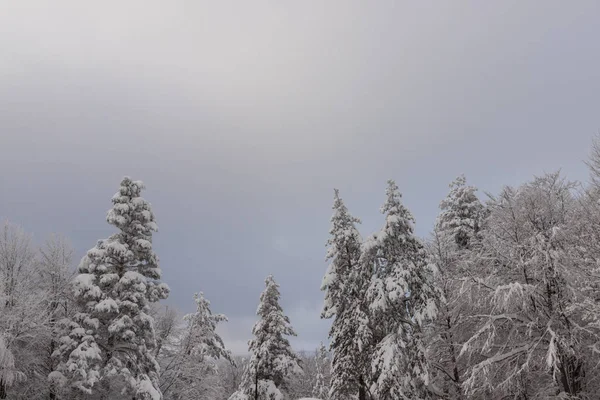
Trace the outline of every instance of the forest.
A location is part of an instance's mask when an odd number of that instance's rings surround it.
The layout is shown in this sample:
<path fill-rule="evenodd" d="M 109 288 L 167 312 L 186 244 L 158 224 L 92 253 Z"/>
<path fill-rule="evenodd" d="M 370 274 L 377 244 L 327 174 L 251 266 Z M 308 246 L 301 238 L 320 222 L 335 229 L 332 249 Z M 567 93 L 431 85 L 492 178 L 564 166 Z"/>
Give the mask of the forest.
<path fill-rule="evenodd" d="M 280 302 L 282 294 L 274 276 L 266 276 L 263 293 L 257 293 L 256 325 L 248 335 L 248 356 L 233 355 L 217 332 L 219 324 L 227 323 L 227 316 L 213 312 L 203 293 L 189 294 L 196 311 L 186 315 L 161 303 L 170 293 L 152 245 L 158 227 L 151 205 L 142 195 L 144 183 L 125 177 L 113 198 L 105 221 L 114 227 L 114 234 L 95 243 L 75 267 L 69 239 L 56 233 L 39 248 L 17 223 L 5 221 L 0 236 L 0 399 L 252 400 L 313 399 L 327 400 L 450 399 L 598 399 L 600 385 L 600 136 L 593 141 L 587 163 L 590 173 L 589 183 L 572 182 L 559 171 L 541 174 L 516 187 L 504 186 L 498 193 L 481 195 L 462 174 L 450 183 L 447 198 L 441 199 L 437 220 L 428 238 L 415 235 L 415 219 L 403 202 L 399 186 L 391 179 L 381 197 L 384 222 L 380 230 L 363 238 L 359 230 L 361 220 L 348 210 L 339 191 L 335 190 L 322 290 L 324 299 L 321 317 L 331 322 L 329 337 L 313 352 L 295 352 L 288 338 L 297 335 Z"/>

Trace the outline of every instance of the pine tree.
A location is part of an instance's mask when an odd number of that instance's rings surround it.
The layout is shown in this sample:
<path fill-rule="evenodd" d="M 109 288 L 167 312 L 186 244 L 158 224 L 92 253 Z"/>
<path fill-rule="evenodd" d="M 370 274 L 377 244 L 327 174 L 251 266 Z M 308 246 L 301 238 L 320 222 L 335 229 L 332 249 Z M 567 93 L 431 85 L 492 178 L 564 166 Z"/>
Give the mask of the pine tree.
<path fill-rule="evenodd" d="M 249 343 L 249 350 L 251 357 L 244 374 L 242 385 L 242 390 L 249 398 L 254 398 L 256 382 L 261 387 L 273 391 L 273 385 L 278 390 L 285 389 L 286 378 L 292 373 L 300 372 L 299 357 L 294 353 L 286 336 L 296 336 L 289 319 L 284 313 L 279 303 L 280 296 L 279 287 L 271 274 L 265 279 L 266 287 L 260 297 L 260 302 L 257 312 L 259 319 L 254 326 L 252 332 L 255 337 Z"/>
<path fill-rule="evenodd" d="M 459 249 L 464 249 L 469 247 L 471 242 L 476 236 L 480 230 L 483 208 L 481 203 L 475 193 L 478 190 L 474 187 L 466 185 L 466 179 L 464 175 L 459 175 L 449 186 L 451 190 L 447 197 L 440 203 L 441 212 L 438 218 L 437 225 L 439 230 L 447 233 L 453 237 Z"/>
<path fill-rule="evenodd" d="M 329 335 L 331 339 L 330 347 L 333 352 L 330 395 L 332 399 L 345 399 L 353 395 L 359 394 L 359 400 L 365 400 L 367 388 L 367 377 L 370 369 L 368 358 L 371 335 L 367 305 L 364 301 L 364 296 L 371 277 L 370 267 L 365 268 L 359 263 L 361 255 L 361 237 L 356 227 L 360 220 L 350 215 L 336 188 L 334 195 L 333 214 L 331 218 L 330 238 L 327 243 L 328 247 L 327 258 L 330 262 L 321 287 L 325 294 L 325 300 L 321 318 L 334 318 Z"/>
<path fill-rule="evenodd" d="M 316 372 L 315 385 L 313 389 L 313 396 L 319 399 L 324 400 L 328 399 L 328 395 L 329 391 L 328 386 L 326 380 L 326 374 L 327 366 L 329 363 L 325 347 L 322 342 L 321 343 L 315 354 L 315 366 Z"/>
<path fill-rule="evenodd" d="M 217 359 L 222 358 L 232 362 L 230 351 L 226 350 L 222 339 L 216 332 L 217 325 L 222 322 L 227 322 L 227 317 L 222 314 L 213 314 L 210 308 L 210 304 L 202 292 L 194 294 L 194 298 L 196 305 L 196 312 L 183 317 L 188 325 L 188 331 L 184 340 L 184 344 L 187 354 L 192 355 L 199 360 L 203 360 L 207 358 Z"/>
<path fill-rule="evenodd" d="M 140 196 L 144 186 L 141 181 L 134 181 L 127 177 L 122 180 L 120 189 L 112 199 L 113 206 L 107 213 L 107 222 L 120 231 L 97 243 L 81 261 L 73 286 L 80 310 L 71 321 L 66 321 L 69 332 L 63 339 L 59 351 L 67 356 L 63 370 L 75 388 L 88 394 L 97 393 L 103 398 L 114 398 L 111 394 L 117 390 L 130 397 L 155 400 L 162 398 L 158 385 L 158 366 L 152 351 L 155 346 L 154 322 L 149 313 L 149 304 L 167 298 L 169 290 L 165 284 L 159 282 L 161 271 L 158 265 L 158 258 L 152 249 L 152 234 L 158 230 L 150 204 Z"/>
<path fill-rule="evenodd" d="M 162 355 L 166 358 L 167 366 L 161 373 L 161 387 L 166 388 L 163 394 L 170 393 L 170 398 L 181 399 L 195 399 L 200 400 L 207 399 L 211 400 L 217 397 L 223 390 L 217 374 L 219 360 L 225 360 L 233 364 L 233 359 L 230 352 L 226 350 L 222 338 L 217 334 L 216 329 L 219 323 L 227 321 L 227 316 L 220 314 L 213 314 L 210 308 L 210 302 L 204 297 L 203 293 L 197 293 L 193 296 L 197 307 L 195 312 L 183 317 L 186 324 L 182 339 L 171 349 L 165 350 Z"/>
<path fill-rule="evenodd" d="M 460 176 L 449 185 L 450 191 L 446 198 L 440 203 L 441 212 L 437 220 L 432 239 L 429 245 L 429 254 L 432 262 L 437 266 L 439 273 L 436 277 L 436 287 L 444 294 L 440 299 L 438 318 L 429 325 L 428 350 L 430 363 L 433 367 L 432 376 L 435 385 L 449 398 L 457 399 L 462 396 L 462 378 L 461 373 L 465 368 L 465 361 L 458 358 L 460 347 L 474 328 L 472 314 L 472 299 L 478 295 L 478 286 L 473 284 L 473 271 L 467 270 L 471 264 L 464 261 L 472 258 L 472 251 L 480 247 L 479 242 L 483 206 L 475 195 L 476 188 L 467 186 L 465 176 Z"/>
<path fill-rule="evenodd" d="M 375 274 L 367 293 L 372 315 L 372 326 L 377 327 L 374 333 L 377 344 L 372 358 L 373 384 L 371 390 L 375 397 L 381 399 L 397 399 L 402 398 L 419 399 L 428 398 L 428 371 L 426 366 L 425 351 L 421 329 L 423 322 L 435 317 L 437 311 L 436 300 L 439 294 L 434 288 L 432 282 L 433 269 L 427 262 L 427 255 L 421 242 L 414 236 L 413 229 L 414 219 L 409 211 L 401 204 L 401 195 L 395 182 L 390 180 L 386 191 L 387 200 L 381 210 L 386 216 L 386 221 L 382 230 L 364 243 L 362 263 L 373 266 Z"/>

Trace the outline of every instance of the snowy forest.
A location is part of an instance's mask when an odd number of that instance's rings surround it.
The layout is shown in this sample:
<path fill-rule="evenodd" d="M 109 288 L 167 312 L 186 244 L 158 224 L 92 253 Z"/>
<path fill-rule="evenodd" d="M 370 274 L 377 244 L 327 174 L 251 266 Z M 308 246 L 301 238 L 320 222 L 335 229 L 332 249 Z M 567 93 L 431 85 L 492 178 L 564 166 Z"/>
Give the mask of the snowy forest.
<path fill-rule="evenodd" d="M 105 219 L 116 233 L 95 243 L 76 266 L 68 238 L 54 234 L 39 249 L 15 221 L 3 223 L 0 239 L 0 399 L 252 400 L 273 400 L 311 398 L 324 400 L 453 399 L 599 399 L 600 387 L 600 138 L 595 138 L 588 161 L 590 183 L 572 182 L 559 171 L 542 174 L 516 187 L 505 186 L 497 193 L 482 194 L 461 175 L 450 183 L 447 198 L 441 199 L 437 220 L 429 237 L 420 238 L 414 233 L 415 219 L 402 201 L 401 189 L 393 179 L 376 199 L 382 200 L 382 229 L 365 237 L 359 232 L 360 220 L 349 211 L 337 189 L 335 193 L 322 285 L 324 300 L 321 318 L 331 321 L 329 337 L 313 352 L 295 352 L 288 339 L 297 334 L 280 301 L 282 294 L 274 276 L 264 277 L 264 291 L 257 295 L 256 325 L 248 335 L 248 356 L 233 355 L 216 330 L 228 317 L 213 312 L 211 304 L 201 292 L 188 296 L 196 311 L 185 316 L 160 302 L 169 297 L 169 287 L 160 281 L 164 275 L 152 245 L 158 226 L 149 201 L 142 197 L 144 184 L 126 177 L 121 182 Z"/>

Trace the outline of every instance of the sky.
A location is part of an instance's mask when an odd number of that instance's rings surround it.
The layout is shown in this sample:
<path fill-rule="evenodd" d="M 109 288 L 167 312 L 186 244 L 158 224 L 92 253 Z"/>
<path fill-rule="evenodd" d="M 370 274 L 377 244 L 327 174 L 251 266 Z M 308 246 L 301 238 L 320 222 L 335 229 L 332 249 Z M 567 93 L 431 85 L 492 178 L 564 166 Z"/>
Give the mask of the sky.
<path fill-rule="evenodd" d="M 146 182 L 145 196 L 152 204 L 160 230 L 153 239 L 165 280 L 173 290 L 167 304 L 191 313 L 194 292 L 203 291 L 215 310 L 231 320 L 219 329 L 228 345 L 237 355 L 245 352 L 265 276 L 272 273 L 281 286 L 282 304 L 299 336 L 291 341 L 297 350 L 313 350 L 326 339 L 329 322 L 318 319 L 324 295 L 319 289 L 326 266 L 325 257 L 334 188 L 338 188 L 351 212 L 362 219 L 361 232 L 367 237 L 384 223 L 380 211 L 387 179 L 396 179 L 406 204 L 416 217 L 416 233 L 425 238 L 431 229 L 449 182 L 461 173 L 482 192 L 497 192 L 504 185 L 518 185 L 536 175 L 561 169 L 570 179 L 586 181 L 589 175 L 584 164 L 593 136 L 600 131 L 600 1 L 525 1 L 263 1 L 143 0 L 82 2 L 73 0 L 8 0 L 0 12 L 0 219 L 20 224 L 40 242 L 53 231 L 70 237 L 78 260 L 98 241 L 114 232 L 104 219 L 123 175 Z"/>

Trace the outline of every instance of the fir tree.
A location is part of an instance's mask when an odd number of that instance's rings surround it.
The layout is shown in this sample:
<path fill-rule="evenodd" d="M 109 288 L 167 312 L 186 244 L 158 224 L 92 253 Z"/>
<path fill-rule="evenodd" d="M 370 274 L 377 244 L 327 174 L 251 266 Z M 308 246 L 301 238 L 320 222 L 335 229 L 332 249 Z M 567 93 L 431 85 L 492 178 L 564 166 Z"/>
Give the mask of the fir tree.
<path fill-rule="evenodd" d="M 465 360 L 458 357 L 461 344 L 465 342 L 474 328 L 474 319 L 468 317 L 473 314 L 473 298 L 479 296 L 479 286 L 473 283 L 472 277 L 476 275 L 471 269 L 473 263 L 466 262 L 474 257 L 473 251 L 480 247 L 479 243 L 483 208 L 475 194 L 477 189 L 466 185 L 466 178 L 461 175 L 449 185 L 450 191 L 447 196 L 440 204 L 441 212 L 437 220 L 432 239 L 429 246 L 431 262 L 437 266 L 439 273 L 436 277 L 436 287 L 444 294 L 440 298 L 438 318 L 429 326 L 428 351 L 430 363 L 433 367 L 432 376 L 435 386 L 439 388 L 446 397 L 457 398 L 461 396 L 463 379 L 461 372 L 465 369 Z"/>
<path fill-rule="evenodd" d="M 427 262 L 427 255 L 421 242 L 414 236 L 413 229 L 414 219 L 409 211 L 401 204 L 401 195 L 394 181 L 389 180 L 387 191 L 387 199 L 381 210 L 386 216 L 386 221 L 382 230 L 364 243 L 362 263 L 373 266 L 375 275 L 368 290 L 367 297 L 370 303 L 372 326 L 376 327 L 375 335 L 376 345 L 372 360 L 373 383 L 371 390 L 375 397 L 381 399 L 420 399 L 428 397 L 428 374 L 425 358 L 425 350 L 421 330 L 423 322 L 434 317 L 437 312 L 436 299 L 438 295 L 432 284 L 432 269 Z"/>
<path fill-rule="evenodd" d="M 330 395 L 332 399 L 345 399 L 358 393 L 361 400 L 366 398 L 368 372 L 370 368 L 368 364 L 368 350 L 371 343 L 371 334 L 367 306 L 363 299 L 371 277 L 370 268 L 365 268 L 359 263 L 361 255 L 361 237 L 356 227 L 360 220 L 350 215 L 336 188 L 334 195 L 333 214 L 331 218 L 330 238 L 327 243 L 328 247 L 327 258 L 330 262 L 321 289 L 325 291 L 325 301 L 321 318 L 334 318 L 329 335 L 331 339 L 330 347 L 333 352 Z"/>
<path fill-rule="evenodd" d="M 217 325 L 222 322 L 227 322 L 227 317 L 222 314 L 213 314 L 210 308 L 210 302 L 205 298 L 203 293 L 195 293 L 194 298 L 196 305 L 196 312 L 183 317 L 188 325 L 188 331 L 184 340 L 185 342 L 184 347 L 188 355 L 192 355 L 201 361 L 207 358 L 217 359 L 222 358 L 231 362 L 232 360 L 230 352 L 226 350 L 222 339 L 216 332 Z"/>
<path fill-rule="evenodd" d="M 144 184 L 126 177 L 122 180 L 120 189 L 112 198 L 113 207 L 108 211 L 107 222 L 120 231 L 97 243 L 81 261 L 73 286 L 80 310 L 72 320 L 65 322 L 70 331 L 62 340 L 60 351 L 66 358 L 63 370 L 75 388 L 89 394 L 98 393 L 104 398 L 110 398 L 115 390 L 137 399 L 162 399 L 158 384 L 158 366 L 152 351 L 155 346 L 154 322 L 149 313 L 149 304 L 168 297 L 169 289 L 164 283 L 160 283 L 161 271 L 158 265 L 158 258 L 152 249 L 152 233 L 158 231 L 150 205 L 141 195 Z"/>
<path fill-rule="evenodd" d="M 161 387 L 165 388 L 163 393 L 167 397 L 179 399 L 215 399 L 223 390 L 217 375 L 219 360 L 225 360 L 233 364 L 233 359 L 230 352 L 226 350 L 222 338 L 217 334 L 216 329 L 219 323 L 227 321 L 227 316 L 220 314 L 213 314 L 210 308 L 210 302 L 204 297 L 203 293 L 197 293 L 193 296 L 197 307 L 195 312 L 184 316 L 184 320 L 187 324 L 179 342 L 162 351 L 162 355 L 166 360 L 166 367 L 161 372 Z"/>
<path fill-rule="evenodd" d="M 271 274 L 265 279 L 266 287 L 260 297 L 260 303 L 257 310 L 258 320 L 254 326 L 252 332 L 255 338 L 249 342 L 249 350 L 251 357 L 244 374 L 242 385 L 243 392 L 250 398 L 254 398 L 255 386 L 258 381 L 260 387 L 272 389 L 271 381 L 278 390 L 284 389 L 286 379 L 291 373 L 300 372 L 299 357 L 293 352 L 287 336 L 297 336 L 291 326 L 289 318 L 284 314 L 279 302 L 280 296 L 279 287 Z"/>
<path fill-rule="evenodd" d="M 460 175 L 449 185 L 450 192 L 440 205 L 441 212 L 438 218 L 437 225 L 439 230 L 447 233 L 453 237 L 459 249 L 464 249 L 469 247 L 472 241 L 477 235 L 480 229 L 483 209 L 482 205 L 475 193 L 478 190 L 474 187 L 466 185 L 466 179 L 464 175 Z"/>

